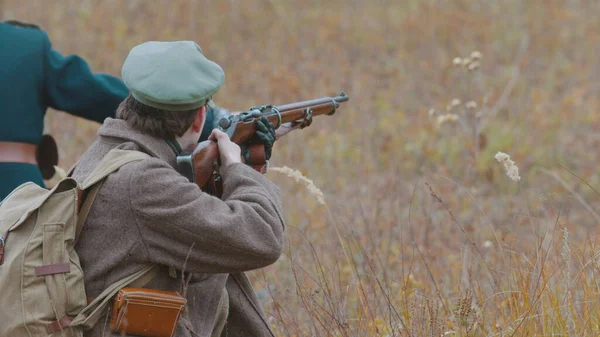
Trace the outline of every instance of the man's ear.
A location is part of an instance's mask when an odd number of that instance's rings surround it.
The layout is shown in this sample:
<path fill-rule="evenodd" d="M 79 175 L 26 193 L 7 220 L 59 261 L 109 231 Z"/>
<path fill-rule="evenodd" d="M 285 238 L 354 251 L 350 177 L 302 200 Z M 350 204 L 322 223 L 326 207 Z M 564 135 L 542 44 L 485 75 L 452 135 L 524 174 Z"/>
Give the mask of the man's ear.
<path fill-rule="evenodd" d="M 202 131 L 205 122 L 206 116 L 206 106 L 202 106 L 196 111 L 196 115 L 194 121 L 192 125 L 192 129 L 193 131 L 198 133 Z"/>

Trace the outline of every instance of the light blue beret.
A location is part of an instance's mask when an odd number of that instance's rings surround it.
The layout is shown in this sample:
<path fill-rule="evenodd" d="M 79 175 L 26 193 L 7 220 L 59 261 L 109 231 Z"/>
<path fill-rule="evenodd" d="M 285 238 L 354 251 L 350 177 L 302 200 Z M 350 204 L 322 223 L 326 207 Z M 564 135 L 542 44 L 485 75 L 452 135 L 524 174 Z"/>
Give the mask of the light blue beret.
<path fill-rule="evenodd" d="M 161 42 L 151 41 L 134 47 L 130 52 L 122 68 L 122 78 L 134 98 L 144 104 L 156 108 L 171 111 L 183 111 L 198 108 L 208 103 L 212 106 L 211 97 L 218 91 L 224 80 L 224 73 L 221 67 L 204 56 L 200 47 L 194 41 Z"/>

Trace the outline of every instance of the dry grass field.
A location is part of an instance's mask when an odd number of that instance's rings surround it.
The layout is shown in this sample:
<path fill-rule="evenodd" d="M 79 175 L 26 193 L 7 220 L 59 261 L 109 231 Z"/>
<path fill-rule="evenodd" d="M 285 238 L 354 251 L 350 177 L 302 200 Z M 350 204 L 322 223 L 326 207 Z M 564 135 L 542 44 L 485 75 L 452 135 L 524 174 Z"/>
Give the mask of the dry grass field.
<path fill-rule="evenodd" d="M 345 92 L 351 97 L 335 116 L 316 119 L 312 126 L 277 142 L 272 166 L 296 168 L 324 193 L 325 206 L 303 183 L 274 170 L 267 175 L 281 186 L 288 226 L 286 251 L 277 263 L 251 275 L 275 331 L 282 336 L 600 336 L 600 245 L 597 226 L 600 221 L 600 109 L 600 2 L 596 0 L 376 0 L 370 1 L 210 0 L 0 0 L 0 19 L 16 18 L 37 23 L 47 30 L 55 47 L 64 53 L 78 53 L 87 59 L 95 71 L 117 74 L 131 47 L 147 40 L 196 40 L 208 56 L 223 66 L 227 80 L 215 98 L 217 104 L 238 111 L 259 104 L 281 104 Z M 54 111 L 48 113 L 46 129 L 58 139 L 64 168 L 69 167 L 94 139 L 98 125 Z M 494 158 L 499 151 L 508 154 L 518 168 L 519 180 L 508 178 L 503 164 Z"/>

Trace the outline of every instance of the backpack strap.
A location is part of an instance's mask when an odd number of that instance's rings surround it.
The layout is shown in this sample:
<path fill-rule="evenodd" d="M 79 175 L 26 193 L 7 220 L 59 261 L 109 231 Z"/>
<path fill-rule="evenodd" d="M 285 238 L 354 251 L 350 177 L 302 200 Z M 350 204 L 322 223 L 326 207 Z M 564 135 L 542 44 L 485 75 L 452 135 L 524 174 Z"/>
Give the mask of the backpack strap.
<path fill-rule="evenodd" d="M 105 178 L 112 173 L 116 171 L 125 164 L 132 162 L 151 158 L 151 156 L 142 152 L 129 150 L 113 149 L 107 153 L 95 168 L 91 172 L 80 186 L 80 198 L 83 202 L 79 209 L 79 214 L 77 220 L 75 241 L 77 241 L 82 230 L 85 221 L 90 211 L 96 196 Z M 69 173 L 69 175 L 73 172 L 73 167 Z"/>
<path fill-rule="evenodd" d="M 84 195 L 77 221 L 76 234 L 76 241 L 83 229 L 83 225 L 90 211 L 95 198 L 105 178 L 127 163 L 151 158 L 151 156 L 143 152 L 117 149 L 113 149 L 107 153 L 79 187 L 86 195 Z M 107 288 L 81 311 L 71 322 L 69 326 L 81 326 L 85 329 L 89 329 L 93 327 L 104 313 L 105 310 L 114 295 L 121 289 L 126 286 L 137 287 L 142 287 L 150 281 L 157 275 L 157 269 L 154 265 L 150 265 L 131 275 L 112 284 Z"/>
<path fill-rule="evenodd" d="M 85 190 L 78 190 L 80 199 L 84 203 L 80 203 L 79 212 L 77 219 L 75 238 L 75 242 L 78 242 L 79 237 L 83 228 L 84 223 L 88 216 L 92 205 L 101 186 L 104 181 L 100 181 L 90 189 L 87 194 Z"/>
<path fill-rule="evenodd" d="M 107 177 L 110 174 L 118 170 L 122 166 L 131 162 L 151 158 L 151 156 L 145 153 L 138 151 L 114 149 L 107 153 L 94 169 L 87 177 L 81 185 L 81 188 L 85 190 L 89 188 L 93 185 Z"/>
<path fill-rule="evenodd" d="M 119 290 L 125 287 L 142 287 L 156 276 L 158 269 L 155 265 L 150 265 L 137 272 L 112 284 L 107 288 L 81 311 L 71 322 L 69 326 L 82 326 L 85 330 L 90 329 L 94 326 L 103 315 L 107 313 L 105 309 L 107 308 L 115 294 L 117 294 Z"/>

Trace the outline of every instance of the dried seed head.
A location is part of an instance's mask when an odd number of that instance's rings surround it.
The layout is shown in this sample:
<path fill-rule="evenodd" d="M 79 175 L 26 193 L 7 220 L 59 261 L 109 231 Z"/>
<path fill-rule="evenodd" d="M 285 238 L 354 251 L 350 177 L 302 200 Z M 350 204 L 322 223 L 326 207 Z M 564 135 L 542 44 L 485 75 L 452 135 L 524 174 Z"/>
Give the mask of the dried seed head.
<path fill-rule="evenodd" d="M 470 101 L 465 104 L 466 108 L 470 109 L 474 109 L 477 108 L 477 103 L 474 101 Z"/>
<path fill-rule="evenodd" d="M 473 297 L 473 294 L 469 291 L 465 292 L 467 293 L 462 293 L 458 301 L 455 311 L 455 316 L 456 322 L 462 327 L 466 329 L 467 334 L 473 328 L 474 320 L 474 315 L 475 313 L 473 307 L 471 306 Z"/>
<path fill-rule="evenodd" d="M 512 180 L 515 181 L 519 181 L 520 179 L 518 167 L 516 166 L 515 162 L 510 159 L 510 156 L 505 153 L 501 152 L 499 152 L 495 155 L 495 159 L 499 162 L 503 164 L 505 168 L 507 176 Z"/>
<path fill-rule="evenodd" d="M 452 100 L 451 100 L 446 107 L 447 112 L 449 112 L 455 107 L 460 105 L 461 103 L 460 99 L 456 98 Z"/>
<path fill-rule="evenodd" d="M 470 57 L 474 60 L 480 60 L 482 58 L 482 54 L 478 51 L 473 51 L 470 55 Z"/>
<path fill-rule="evenodd" d="M 471 63 L 467 66 L 467 69 L 470 71 L 476 70 L 480 68 L 480 63 L 475 61 Z"/>
<path fill-rule="evenodd" d="M 443 115 L 441 115 L 437 117 L 437 122 L 438 126 L 440 126 L 445 123 L 447 122 L 447 117 L 446 119 L 447 114 Z"/>
<path fill-rule="evenodd" d="M 473 60 L 469 57 L 465 57 L 467 58 L 462 59 L 462 66 L 467 67 Z"/>
<path fill-rule="evenodd" d="M 453 60 L 453 65 L 456 66 L 460 66 L 462 63 L 462 59 L 459 57 L 455 57 Z"/>
<path fill-rule="evenodd" d="M 324 195 L 322 191 L 318 188 L 316 186 L 313 181 L 304 176 L 300 171 L 292 169 L 286 166 L 281 167 L 274 167 L 270 168 L 270 171 L 280 173 L 295 180 L 298 183 L 302 183 L 308 190 L 312 195 L 316 197 L 317 201 L 322 205 L 326 205 Z"/>
<path fill-rule="evenodd" d="M 436 115 L 437 112 L 436 111 L 434 108 L 431 108 L 428 112 L 429 117 L 431 118 Z"/>
<path fill-rule="evenodd" d="M 442 126 L 444 124 L 458 121 L 459 117 L 458 115 L 449 113 L 447 114 L 441 115 L 437 117 L 436 121 L 437 121 L 438 126 Z"/>

